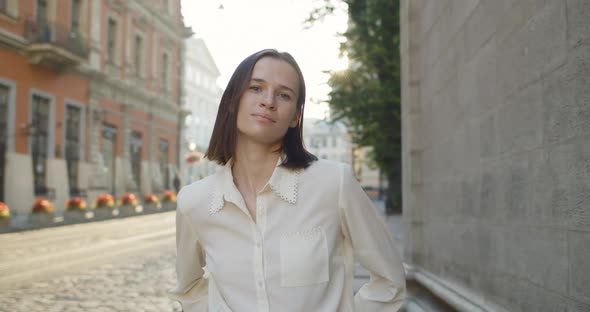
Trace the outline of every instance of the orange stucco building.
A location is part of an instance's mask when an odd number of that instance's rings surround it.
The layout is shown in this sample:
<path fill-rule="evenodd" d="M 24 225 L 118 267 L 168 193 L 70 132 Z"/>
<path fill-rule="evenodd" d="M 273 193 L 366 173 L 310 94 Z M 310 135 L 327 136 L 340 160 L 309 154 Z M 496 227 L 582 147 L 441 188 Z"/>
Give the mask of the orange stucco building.
<path fill-rule="evenodd" d="M 140 195 L 159 192 L 172 187 L 172 179 L 177 169 L 179 125 L 183 115 L 181 108 L 181 81 L 183 58 L 183 41 L 190 33 L 183 24 L 179 0 L 126 1 L 116 0 L 93 1 L 83 0 L 0 0 L 0 201 L 6 202 L 15 214 L 29 214 L 32 201 L 41 196 L 50 198 L 54 202 L 57 213 L 64 210 L 66 200 L 73 196 L 85 196 L 91 203 L 101 192 L 119 196 L 126 191 Z"/>

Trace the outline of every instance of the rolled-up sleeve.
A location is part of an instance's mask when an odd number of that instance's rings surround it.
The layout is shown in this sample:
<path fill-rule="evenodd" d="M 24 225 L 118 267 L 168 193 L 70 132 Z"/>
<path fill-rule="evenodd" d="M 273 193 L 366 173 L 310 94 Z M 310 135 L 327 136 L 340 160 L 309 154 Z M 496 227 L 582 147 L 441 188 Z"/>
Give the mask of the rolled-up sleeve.
<path fill-rule="evenodd" d="M 355 310 L 368 312 L 381 311 L 396 311 L 402 306 L 406 294 L 404 270 L 401 259 L 394 245 L 394 241 L 383 220 L 378 214 L 372 202 L 368 197 L 348 167 L 342 166 L 339 202 L 339 207 L 341 211 L 341 219 L 344 235 L 350 240 L 355 257 L 359 262 L 370 274 L 370 281 L 361 287 L 354 298 Z"/>
<path fill-rule="evenodd" d="M 202 312 L 207 311 L 208 284 L 207 280 L 204 276 L 205 256 L 203 249 L 188 218 L 182 213 L 178 206 L 176 213 L 176 243 L 177 255 L 176 264 L 177 282 L 176 287 L 168 291 L 168 296 L 173 299 L 177 300 L 181 303 L 184 312 Z M 181 204 L 179 199 L 179 206 Z"/>

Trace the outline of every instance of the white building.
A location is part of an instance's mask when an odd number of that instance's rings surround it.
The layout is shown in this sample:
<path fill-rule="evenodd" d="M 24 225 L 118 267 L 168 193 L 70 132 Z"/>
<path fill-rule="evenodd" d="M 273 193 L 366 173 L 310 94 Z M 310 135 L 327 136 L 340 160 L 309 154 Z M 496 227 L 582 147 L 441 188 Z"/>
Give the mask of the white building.
<path fill-rule="evenodd" d="M 186 184 L 211 174 L 218 170 L 218 166 L 210 161 L 205 160 L 189 165 L 185 160 L 186 155 L 192 152 L 204 153 L 208 147 L 222 93 L 216 82 L 220 74 L 215 62 L 204 41 L 199 38 L 190 38 L 185 41 L 185 66 L 183 83 L 185 92 L 184 108 L 191 113 L 186 117 L 181 145 L 182 156 L 181 174 L 183 183 Z"/>
<path fill-rule="evenodd" d="M 346 163 L 352 165 L 352 155 L 353 147 L 346 127 L 342 122 L 331 123 L 323 120 L 308 118 L 304 119 L 304 143 L 309 152 L 321 159 L 326 159 Z"/>
<path fill-rule="evenodd" d="M 372 190 L 377 190 L 384 186 L 379 183 L 379 170 L 377 166 L 369 161 L 369 154 L 373 148 L 355 146 L 352 142 L 346 126 L 342 122 L 331 123 L 324 120 L 310 118 L 304 120 L 304 140 L 307 150 L 321 159 L 326 159 L 346 163 L 350 165 L 353 170 L 355 175 L 363 187 Z"/>

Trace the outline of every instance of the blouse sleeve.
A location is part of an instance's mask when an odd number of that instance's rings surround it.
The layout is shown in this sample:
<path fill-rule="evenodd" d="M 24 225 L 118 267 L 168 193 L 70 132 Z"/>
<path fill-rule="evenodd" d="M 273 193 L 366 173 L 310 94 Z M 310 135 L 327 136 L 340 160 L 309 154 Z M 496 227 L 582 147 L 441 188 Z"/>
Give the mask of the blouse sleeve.
<path fill-rule="evenodd" d="M 354 297 L 355 311 L 397 311 L 403 304 L 406 293 L 404 271 L 401 259 L 396 249 L 392 238 L 383 220 L 378 214 L 372 203 L 350 170 L 343 166 L 341 177 L 339 204 L 341 211 L 341 221 L 346 239 L 350 240 L 355 257 L 364 268 L 369 272 L 370 281 L 361 287 Z"/>
<path fill-rule="evenodd" d="M 169 297 L 180 302 L 185 312 L 198 312 L 207 311 L 208 286 L 208 282 L 204 275 L 205 255 L 203 250 L 188 219 L 182 214 L 181 210 L 177 208 L 176 213 L 176 239 L 177 257 L 176 262 L 177 282 L 176 287 L 168 291 Z"/>

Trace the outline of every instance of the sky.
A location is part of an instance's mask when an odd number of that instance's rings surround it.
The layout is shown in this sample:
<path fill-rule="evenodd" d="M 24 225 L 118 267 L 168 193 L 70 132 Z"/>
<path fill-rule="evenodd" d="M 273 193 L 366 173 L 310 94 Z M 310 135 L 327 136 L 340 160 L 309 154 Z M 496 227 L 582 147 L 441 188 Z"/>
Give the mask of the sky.
<path fill-rule="evenodd" d="M 340 70 L 347 67 L 347 59 L 339 57 L 339 45 L 343 38 L 337 35 L 346 31 L 347 17 L 345 10 L 337 10 L 333 16 L 329 16 L 309 29 L 304 29 L 303 23 L 313 9 L 322 4 L 323 0 L 182 0 L 182 11 L 186 25 L 191 27 L 196 37 L 203 38 L 221 73 L 218 83 L 219 87 L 224 89 L 235 68 L 243 59 L 253 53 L 266 48 L 273 48 L 291 53 L 301 68 L 306 81 L 307 95 L 305 118 L 323 118 L 327 111 L 327 100 L 330 89 L 327 83 L 329 75 L 322 72 L 328 70 Z"/>

